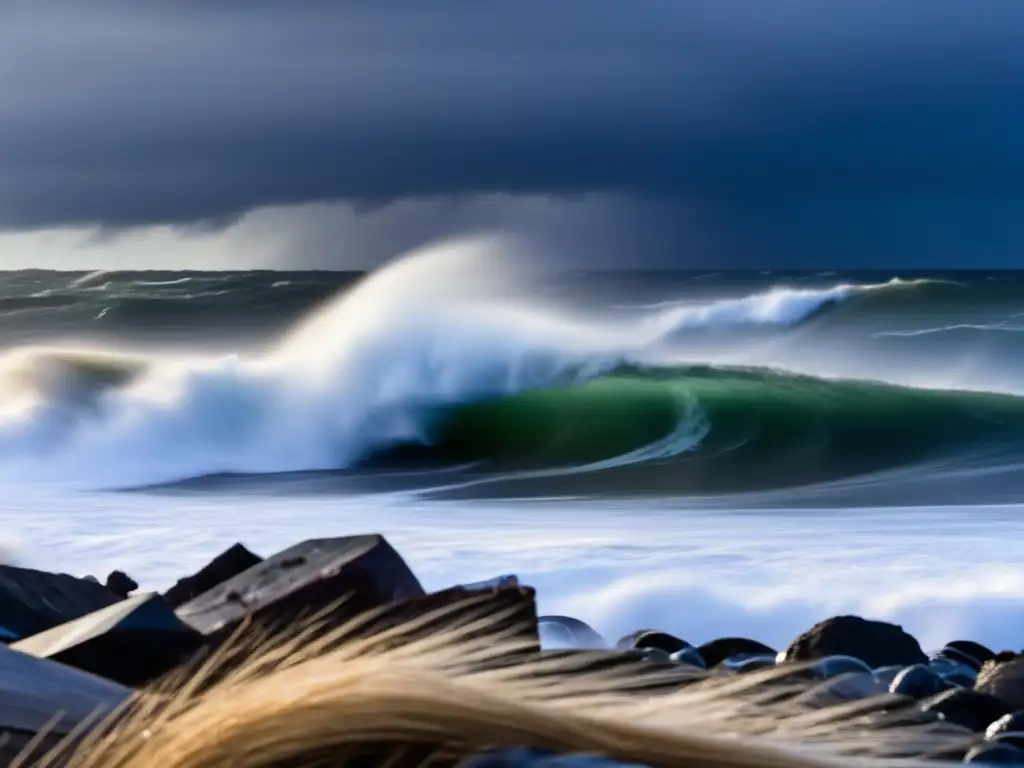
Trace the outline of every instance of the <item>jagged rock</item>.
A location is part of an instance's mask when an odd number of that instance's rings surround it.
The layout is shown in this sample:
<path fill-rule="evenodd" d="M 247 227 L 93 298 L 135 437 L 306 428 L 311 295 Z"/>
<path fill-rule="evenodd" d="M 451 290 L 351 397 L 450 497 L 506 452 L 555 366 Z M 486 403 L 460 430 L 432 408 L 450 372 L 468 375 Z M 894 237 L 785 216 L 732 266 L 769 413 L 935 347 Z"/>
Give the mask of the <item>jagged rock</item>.
<path fill-rule="evenodd" d="M 139 584 L 122 571 L 116 570 L 109 574 L 106 580 L 106 586 L 110 591 L 123 598 L 127 598 L 131 593 L 139 588 Z"/>
<path fill-rule="evenodd" d="M 141 686 L 156 679 L 188 659 L 202 646 L 203 636 L 180 621 L 157 593 L 142 593 L 128 598 L 90 614 L 15 643 L 11 646 L 14 650 L 33 656 L 59 662 L 129 686 Z"/>
<path fill-rule="evenodd" d="M 982 732 L 1009 712 L 1008 706 L 998 698 L 971 690 L 951 689 L 929 699 L 921 704 L 922 710 L 942 714 L 946 721 L 960 725 L 974 732 Z"/>
<path fill-rule="evenodd" d="M 1007 703 L 1014 710 L 1024 710 L 1024 654 L 1017 654 L 1010 652 L 1004 652 L 996 655 L 984 663 L 978 675 L 975 690 L 993 695 Z"/>
<path fill-rule="evenodd" d="M 863 661 L 873 668 L 891 665 L 909 666 L 927 663 L 927 658 L 916 639 L 904 631 L 900 626 L 884 622 L 868 620 L 855 616 L 838 616 L 820 622 L 797 638 L 787 649 L 784 657 L 786 661 L 812 661 L 826 656 L 841 655 L 853 656 Z"/>
<path fill-rule="evenodd" d="M 0 734 L 7 736 L 7 740 L 0 740 L 0 765 L 7 765 L 39 730 L 49 726 L 51 735 L 42 746 L 44 750 L 88 718 L 100 718 L 119 706 L 134 693 L 129 688 L 66 666 L 25 654 L 0 646 Z"/>
<path fill-rule="evenodd" d="M 163 595 L 165 600 L 172 608 L 176 608 L 264 561 L 261 557 L 253 553 L 240 543 L 236 543 L 216 557 L 194 575 L 181 579 Z"/>
<path fill-rule="evenodd" d="M 65 574 L 57 574 L 11 566 L 0 566 L 0 641 L 7 642 L 33 635 L 105 607 L 118 601 L 119 597 L 104 586 L 92 580 L 78 578 Z"/>
<path fill-rule="evenodd" d="M 775 656 L 777 651 L 760 642 L 745 638 L 726 637 L 713 640 L 701 645 L 697 649 L 709 669 L 714 667 L 729 658 L 741 656 Z"/>
<path fill-rule="evenodd" d="M 224 638 L 249 616 L 266 630 L 285 629 L 324 609 L 333 608 L 321 620 L 335 626 L 356 615 L 398 600 L 424 595 L 422 587 L 399 555 L 381 535 L 364 535 L 342 538 L 309 540 L 276 554 L 179 607 L 176 612 L 180 618 L 206 636 Z"/>

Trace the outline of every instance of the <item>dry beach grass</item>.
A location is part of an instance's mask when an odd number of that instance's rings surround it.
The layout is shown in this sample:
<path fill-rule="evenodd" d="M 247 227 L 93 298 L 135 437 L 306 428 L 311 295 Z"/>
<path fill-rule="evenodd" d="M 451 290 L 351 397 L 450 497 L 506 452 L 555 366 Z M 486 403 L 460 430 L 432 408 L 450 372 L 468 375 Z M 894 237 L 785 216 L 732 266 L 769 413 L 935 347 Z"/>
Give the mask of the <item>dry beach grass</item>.
<path fill-rule="evenodd" d="M 894 726 L 892 718 L 879 715 L 886 698 L 811 707 L 790 695 L 809 686 L 775 670 L 728 677 L 698 673 L 661 693 L 645 688 L 665 672 L 653 670 L 640 678 L 632 669 L 581 669 L 571 656 L 524 655 L 507 631 L 481 635 L 503 617 L 483 614 L 462 618 L 439 635 L 425 630 L 435 617 L 427 617 L 363 637 L 365 617 L 327 634 L 317 632 L 315 622 L 287 637 L 268 638 L 247 627 L 223 650 L 133 701 L 120 715 L 81 739 L 22 765 L 92 768 L 281 768 L 288 766 L 456 766 L 488 750 L 526 746 L 562 753 L 594 753 L 655 767 L 720 768 L 830 768 L 838 766 L 919 764 L 907 757 L 965 742 L 964 732 L 911 723 Z"/>

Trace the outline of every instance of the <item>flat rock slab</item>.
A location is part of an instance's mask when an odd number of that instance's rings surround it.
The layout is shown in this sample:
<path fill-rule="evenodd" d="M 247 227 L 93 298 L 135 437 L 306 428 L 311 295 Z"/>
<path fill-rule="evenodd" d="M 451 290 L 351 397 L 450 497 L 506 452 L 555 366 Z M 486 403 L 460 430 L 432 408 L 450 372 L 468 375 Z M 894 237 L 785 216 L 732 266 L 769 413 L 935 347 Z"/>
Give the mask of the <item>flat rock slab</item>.
<path fill-rule="evenodd" d="M 207 637 L 225 637 L 248 618 L 270 630 L 280 629 L 346 599 L 326 620 L 336 625 L 346 619 L 391 602 L 424 595 L 423 588 L 403 560 L 381 535 L 365 535 L 351 537 L 309 540 L 276 554 L 179 607 L 176 612 L 182 620 Z"/>
<path fill-rule="evenodd" d="M 66 574 L 57 574 L 11 566 L 0 566 L 0 642 L 8 642 L 33 635 L 115 603 L 122 598 L 94 580 L 76 578 Z"/>
<path fill-rule="evenodd" d="M 0 753 L 5 765 L 11 756 L 8 752 L 17 750 L 26 742 L 26 737 L 50 725 L 54 736 L 58 737 L 68 733 L 86 718 L 101 718 L 126 702 L 132 695 L 132 690 L 124 686 L 48 660 L 38 658 L 0 646 L 0 733 L 10 734 L 11 744 Z"/>
<path fill-rule="evenodd" d="M 151 682 L 188 660 L 203 646 L 203 636 L 179 620 L 173 611 L 157 593 L 144 593 L 133 596 L 93 613 L 13 644 L 11 648 L 22 653 L 59 662 L 128 686 L 141 686 Z"/>
<path fill-rule="evenodd" d="M 170 607 L 177 608 L 189 601 L 194 599 L 234 577 L 263 562 L 263 558 L 253 553 L 240 543 L 236 543 L 216 557 L 194 575 L 181 579 L 163 595 Z"/>

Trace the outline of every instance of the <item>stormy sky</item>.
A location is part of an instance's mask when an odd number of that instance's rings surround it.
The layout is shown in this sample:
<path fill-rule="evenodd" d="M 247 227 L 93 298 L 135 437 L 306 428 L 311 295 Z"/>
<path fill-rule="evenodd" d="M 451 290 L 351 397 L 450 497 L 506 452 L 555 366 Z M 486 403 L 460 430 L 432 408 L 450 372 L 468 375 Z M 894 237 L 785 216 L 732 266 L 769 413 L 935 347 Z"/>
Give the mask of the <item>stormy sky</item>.
<path fill-rule="evenodd" d="M 366 267 L 430 240 L 477 231 L 509 230 L 544 243 L 546 252 L 574 266 L 784 267 L 853 266 L 1024 266 L 1024 3 L 1005 0 L 137 0 L 51 0 L 3 5 L 0 20 L 0 268 Z"/>

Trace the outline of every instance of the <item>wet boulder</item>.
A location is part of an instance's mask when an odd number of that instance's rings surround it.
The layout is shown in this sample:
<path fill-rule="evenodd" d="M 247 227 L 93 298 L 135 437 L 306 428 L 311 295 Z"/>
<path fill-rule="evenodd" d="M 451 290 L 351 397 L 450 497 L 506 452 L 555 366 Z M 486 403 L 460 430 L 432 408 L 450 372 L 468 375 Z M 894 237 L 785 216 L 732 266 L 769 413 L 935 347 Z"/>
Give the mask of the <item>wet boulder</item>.
<path fill-rule="evenodd" d="M 988 727 L 1008 713 L 1008 706 L 1001 700 L 987 694 L 957 688 L 945 691 L 922 702 L 921 707 L 923 711 L 940 713 L 945 720 L 962 726 L 976 733 L 984 732 Z"/>
<path fill-rule="evenodd" d="M 726 637 L 712 640 L 696 648 L 710 670 L 727 659 L 744 656 L 775 656 L 778 652 L 770 647 L 757 641 L 746 638 Z"/>
<path fill-rule="evenodd" d="M 253 553 L 240 543 L 236 543 L 216 557 L 194 575 L 181 579 L 164 594 L 164 599 L 172 608 L 176 608 L 225 582 L 262 562 L 262 558 Z"/>
<path fill-rule="evenodd" d="M 616 648 L 624 650 L 629 649 L 655 648 L 663 651 L 668 655 L 692 646 L 691 644 L 668 633 L 659 630 L 645 629 L 627 635 L 616 642 Z"/>
<path fill-rule="evenodd" d="M 544 615 L 537 620 L 543 644 L 554 647 L 595 648 L 606 648 L 607 644 L 603 637 L 583 621 L 572 617 L 559 615 Z"/>
<path fill-rule="evenodd" d="M 952 685 L 946 681 L 931 668 L 923 664 L 917 664 L 908 667 L 903 670 L 894 678 L 889 687 L 891 693 L 905 696 L 919 700 L 925 699 L 948 690 Z"/>
<path fill-rule="evenodd" d="M 916 639 L 899 626 L 885 622 L 869 620 L 854 616 L 837 616 L 821 622 L 799 636 L 787 649 L 783 658 L 787 661 L 811 661 L 829 656 L 843 655 L 858 658 L 873 668 L 891 665 L 911 666 L 917 664 L 925 664 L 928 660 Z"/>
<path fill-rule="evenodd" d="M 185 622 L 207 637 L 225 638 L 244 621 L 251 619 L 268 631 L 286 629 L 319 612 L 329 609 L 321 618 L 325 626 L 336 626 L 364 612 L 400 600 L 425 595 L 422 587 L 401 557 L 381 535 L 364 535 L 340 538 L 308 540 L 274 555 L 178 607 L 177 614 Z"/>
<path fill-rule="evenodd" d="M 11 649 L 39 658 L 59 662 L 128 686 L 142 686 L 153 681 L 190 659 L 203 644 L 203 636 L 181 621 L 157 593 L 142 593 L 13 644 Z"/>
<path fill-rule="evenodd" d="M 1006 702 L 1013 710 L 1024 710 L 1024 654 L 1005 652 L 995 656 L 984 663 L 976 681 L 975 690 L 995 696 Z"/>
<path fill-rule="evenodd" d="M 0 566 L 0 643 L 27 637 L 113 604 L 119 600 L 119 596 L 95 580 L 81 579 L 65 574 L 58 574 L 11 566 Z"/>

